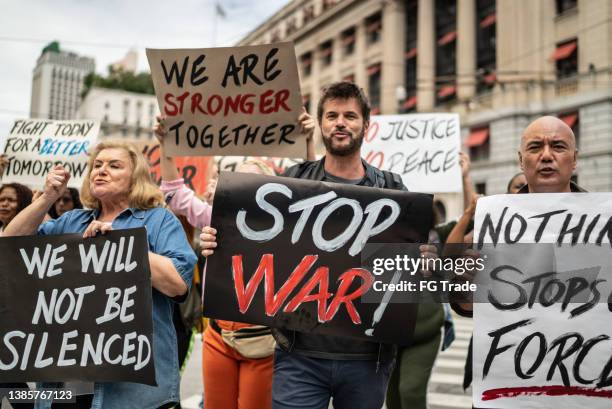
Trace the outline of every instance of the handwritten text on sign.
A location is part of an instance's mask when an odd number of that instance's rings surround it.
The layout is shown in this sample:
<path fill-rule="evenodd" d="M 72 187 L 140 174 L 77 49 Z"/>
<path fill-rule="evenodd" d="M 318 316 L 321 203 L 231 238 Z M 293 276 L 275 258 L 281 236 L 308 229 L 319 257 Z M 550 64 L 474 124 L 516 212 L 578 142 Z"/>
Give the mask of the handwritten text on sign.
<path fill-rule="evenodd" d="M 204 314 L 211 317 L 311 332 L 397 343 L 408 343 L 413 328 L 415 312 L 405 304 L 389 304 L 382 318 L 373 316 L 379 304 L 361 302 L 361 296 L 372 290 L 374 275 L 362 267 L 361 252 L 366 243 L 418 243 L 426 240 L 431 214 L 431 195 L 295 179 L 222 172 L 213 203 L 212 225 L 218 229 L 218 250 L 208 260 L 204 299 Z"/>
<path fill-rule="evenodd" d="M 363 144 L 362 155 L 367 162 L 381 169 L 390 171 L 400 174 L 404 183 L 410 191 L 436 193 L 461 191 L 461 171 L 458 158 L 460 147 L 460 131 L 459 118 L 457 114 L 412 114 L 406 115 L 373 116 Z"/>
<path fill-rule="evenodd" d="M 89 148 L 95 144 L 100 126 L 98 122 L 82 120 L 78 121 L 59 121 L 36 119 L 21 119 L 15 121 L 7 138 L 0 151 L 8 155 L 9 163 L 2 178 L 3 182 L 16 182 L 35 187 L 41 187 L 44 183 L 44 178 L 51 169 L 57 164 L 61 164 L 72 176 L 69 182 L 70 187 L 80 188 L 86 171 Z"/>
<path fill-rule="evenodd" d="M 142 229 L 116 230 L 96 239 L 83 240 L 80 234 L 49 236 L 0 238 L 0 366 L 0 381 L 58 381 L 79 379 L 89 381 L 126 381 L 155 385 L 155 378 L 152 349 L 151 290 L 146 231 Z"/>
<path fill-rule="evenodd" d="M 609 408 L 612 400 L 612 333 L 610 326 L 612 300 L 610 292 L 612 220 L 612 193 L 575 194 L 552 194 L 500 195 L 479 200 L 474 229 L 476 242 L 488 244 L 516 243 L 523 246 L 519 256 L 507 257 L 509 265 L 491 272 L 491 282 L 497 286 L 496 291 L 489 294 L 490 303 L 474 304 L 474 406 L 479 407 L 513 409 L 532 407 L 551 409 L 570 407 Z M 504 290 L 513 296 L 500 302 L 498 294 Z M 594 256 L 590 247 L 597 247 L 598 255 Z M 551 243 L 549 248 L 541 243 Z"/>
<path fill-rule="evenodd" d="M 306 141 L 299 136 L 297 120 L 301 112 L 301 102 L 295 53 L 291 43 L 228 48 L 169 50 L 146 49 L 161 113 L 168 118 L 167 125 L 171 142 L 167 148 L 171 155 L 236 155 L 240 156 L 255 155 L 286 157 L 306 157 Z"/>

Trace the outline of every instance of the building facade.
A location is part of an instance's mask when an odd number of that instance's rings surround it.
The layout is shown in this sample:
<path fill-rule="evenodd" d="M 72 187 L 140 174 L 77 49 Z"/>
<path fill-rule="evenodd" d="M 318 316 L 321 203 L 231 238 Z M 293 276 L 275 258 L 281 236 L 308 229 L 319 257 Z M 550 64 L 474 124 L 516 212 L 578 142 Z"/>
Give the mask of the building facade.
<path fill-rule="evenodd" d="M 109 89 L 97 87 L 92 87 L 83 100 L 76 115 L 77 118 L 98 120 L 101 124 L 100 137 L 126 137 L 132 139 L 153 139 L 152 127 L 155 123 L 155 118 L 159 113 L 156 97 L 152 95 L 131 92 L 115 89 Z"/>
<path fill-rule="evenodd" d="M 580 154 L 576 176 L 579 183 L 590 191 L 612 191 L 612 29 L 612 2 L 604 0 L 293 0 L 237 44 L 241 45 L 288 41 L 295 43 L 304 105 L 313 113 L 322 88 L 336 80 L 353 80 L 369 94 L 374 113 L 389 114 L 417 112 L 456 112 L 461 116 L 463 147 L 472 157 L 472 176 L 478 191 L 485 194 L 504 193 L 509 178 L 518 171 L 517 153 L 521 132 L 532 119 L 546 114 L 559 116 L 573 128 L 578 138 Z M 439 195 L 452 217 L 461 211 L 461 204 L 456 195 Z"/>
<path fill-rule="evenodd" d="M 33 71 L 30 117 L 34 118 L 49 119 L 73 119 L 80 104 L 85 77 L 95 69 L 94 59 L 80 56 L 71 52 L 61 51 L 58 42 L 53 42 L 44 48 Z"/>

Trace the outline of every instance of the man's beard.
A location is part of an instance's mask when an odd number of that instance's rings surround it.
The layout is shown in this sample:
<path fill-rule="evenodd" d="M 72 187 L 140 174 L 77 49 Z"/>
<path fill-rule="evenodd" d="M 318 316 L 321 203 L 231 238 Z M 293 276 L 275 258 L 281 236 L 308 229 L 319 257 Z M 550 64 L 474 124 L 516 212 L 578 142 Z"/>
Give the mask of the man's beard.
<path fill-rule="evenodd" d="M 366 131 L 362 129 L 359 135 L 356 137 L 351 136 L 348 144 L 342 147 L 338 148 L 333 146 L 331 132 L 329 137 L 322 135 L 322 139 L 327 152 L 333 155 L 340 156 L 349 156 L 360 150 L 363 142 L 365 132 Z"/>

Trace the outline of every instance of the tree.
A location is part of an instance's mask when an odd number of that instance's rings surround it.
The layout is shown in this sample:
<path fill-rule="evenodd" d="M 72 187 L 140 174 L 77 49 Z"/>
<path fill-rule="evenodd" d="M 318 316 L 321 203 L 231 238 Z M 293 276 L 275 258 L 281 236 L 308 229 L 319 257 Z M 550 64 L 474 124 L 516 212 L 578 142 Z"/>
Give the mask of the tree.
<path fill-rule="evenodd" d="M 119 69 L 114 69 L 111 65 L 108 68 L 108 75 L 104 77 L 94 72 L 85 77 L 84 84 L 84 89 L 81 96 L 84 98 L 92 87 L 97 87 L 122 90 L 132 92 L 144 94 L 155 95 L 151 74 L 144 72 L 136 74 L 132 72 Z"/>

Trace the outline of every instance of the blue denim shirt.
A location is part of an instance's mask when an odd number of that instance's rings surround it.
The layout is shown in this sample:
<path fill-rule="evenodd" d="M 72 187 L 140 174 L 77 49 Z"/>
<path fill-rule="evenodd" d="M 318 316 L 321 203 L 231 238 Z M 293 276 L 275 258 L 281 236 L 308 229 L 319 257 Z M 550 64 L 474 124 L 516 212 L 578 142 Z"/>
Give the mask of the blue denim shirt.
<path fill-rule="evenodd" d="M 180 401 L 179 390 L 180 379 L 176 335 L 172 321 L 173 311 L 173 300 L 153 288 L 152 294 L 153 342 L 153 353 L 157 387 L 141 384 L 124 382 L 106 383 L 96 383 L 94 387 L 93 409 L 138 409 L 157 408 L 167 403 Z M 169 258 L 187 285 L 191 285 L 194 268 L 197 258 L 190 246 L 180 223 L 172 213 L 163 208 L 144 210 L 128 208 L 116 217 L 112 224 L 114 230 L 146 226 L 149 251 Z M 98 211 L 80 209 L 68 212 L 57 219 L 42 224 L 37 231 L 39 235 L 82 233 L 86 228 L 98 215 Z M 36 408 L 50 408 L 51 402 L 37 402 Z"/>

